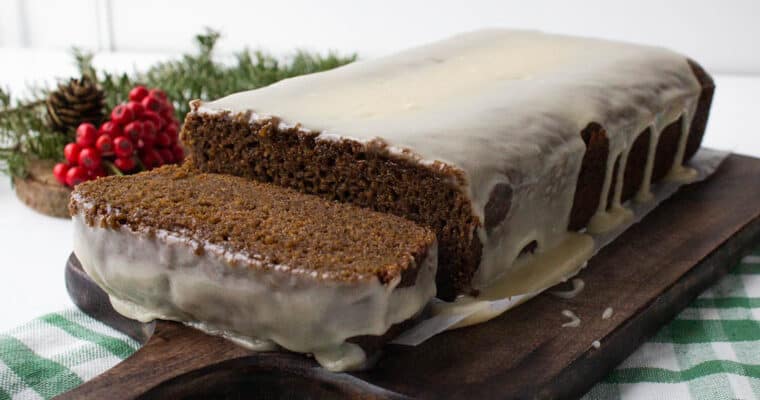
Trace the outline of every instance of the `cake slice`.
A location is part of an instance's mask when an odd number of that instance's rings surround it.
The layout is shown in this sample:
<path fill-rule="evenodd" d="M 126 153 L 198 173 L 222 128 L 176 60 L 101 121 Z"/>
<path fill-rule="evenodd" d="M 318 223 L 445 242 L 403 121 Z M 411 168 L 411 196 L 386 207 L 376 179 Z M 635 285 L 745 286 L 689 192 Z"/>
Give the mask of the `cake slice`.
<path fill-rule="evenodd" d="M 630 217 L 625 201 L 649 202 L 653 188 L 661 179 L 687 181 L 694 176 L 686 164 L 700 146 L 714 89 L 713 81 L 695 62 L 666 49 L 600 40 L 503 29 L 492 29 L 467 33 L 385 57 L 358 62 L 325 72 L 285 80 L 261 89 L 238 93 L 210 102 L 194 101 L 181 132 L 194 166 L 202 171 L 240 175 L 407 218 L 435 231 L 439 243 L 438 296 L 449 301 L 464 293 L 471 295 L 503 278 L 537 252 L 544 253 L 566 249 L 576 232 L 599 233 L 610 230 Z M 569 250 L 575 255 L 592 254 L 587 240 Z"/>
<path fill-rule="evenodd" d="M 185 322 L 211 333 L 220 334 L 253 349 L 272 349 L 274 344 L 295 352 L 310 353 L 329 370 L 358 369 L 405 322 L 418 317 L 435 293 L 434 277 L 438 260 L 434 233 L 402 218 L 325 200 L 291 190 L 232 176 L 192 172 L 186 167 L 170 166 L 126 177 L 110 177 L 78 185 L 71 196 L 70 210 L 74 223 L 74 251 L 86 272 L 108 293 L 115 310 L 128 317 L 146 322 L 158 318 Z"/>

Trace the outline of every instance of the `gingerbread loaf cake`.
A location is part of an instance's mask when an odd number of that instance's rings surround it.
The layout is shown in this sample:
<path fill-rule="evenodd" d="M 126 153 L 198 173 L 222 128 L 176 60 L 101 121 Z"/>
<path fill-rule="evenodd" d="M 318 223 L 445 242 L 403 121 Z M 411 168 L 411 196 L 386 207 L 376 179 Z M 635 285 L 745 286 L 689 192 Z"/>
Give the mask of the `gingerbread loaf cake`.
<path fill-rule="evenodd" d="M 555 249 L 575 232 L 604 232 L 627 218 L 626 201 L 649 201 L 653 185 L 662 179 L 688 181 L 693 174 L 686 164 L 699 147 L 707 119 L 714 86 L 709 76 L 695 63 L 681 55 L 661 48 L 532 32 L 494 29 L 468 33 L 384 57 L 355 63 L 326 72 L 288 79 L 258 90 L 238 93 L 212 102 L 194 101 L 183 126 L 182 138 L 189 147 L 192 166 L 202 171 L 246 177 L 407 218 L 435 231 L 439 245 L 438 296 L 450 301 L 460 294 L 472 294 L 508 273 L 520 258 Z"/>
<path fill-rule="evenodd" d="M 168 166 L 132 176 L 110 177 L 78 185 L 71 196 L 70 210 L 74 223 L 74 251 L 88 275 L 107 292 L 115 309 L 125 316 L 142 321 L 161 319 L 182 321 L 210 333 L 220 334 L 252 349 L 267 350 L 277 345 L 295 352 L 310 353 L 329 370 L 359 369 L 404 323 L 418 317 L 435 293 L 434 279 L 437 262 L 435 233 L 400 217 L 333 202 L 288 189 L 231 176 L 190 172 L 186 167 Z"/>

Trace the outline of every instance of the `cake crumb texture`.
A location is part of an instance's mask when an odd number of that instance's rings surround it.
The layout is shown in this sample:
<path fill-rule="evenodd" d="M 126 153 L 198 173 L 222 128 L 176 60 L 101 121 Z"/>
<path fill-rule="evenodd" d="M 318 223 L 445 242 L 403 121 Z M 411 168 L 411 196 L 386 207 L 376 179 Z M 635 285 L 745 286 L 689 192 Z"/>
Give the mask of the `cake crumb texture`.
<path fill-rule="evenodd" d="M 191 165 L 202 171 L 239 176 L 294 189 L 331 200 L 349 203 L 376 211 L 403 217 L 437 232 L 439 264 L 437 278 L 438 297 L 453 301 L 457 293 L 469 292 L 471 280 L 481 256 L 482 245 L 475 232 L 480 223 L 473 213 L 469 198 L 462 190 L 462 178 L 457 170 L 422 166 L 416 162 L 389 154 L 381 141 L 363 144 L 348 140 L 319 140 L 317 132 L 304 132 L 296 127 L 280 128 L 276 119 L 251 123 L 247 115 L 205 115 L 190 113 L 186 118 L 182 131 L 182 141 L 188 145 Z"/>

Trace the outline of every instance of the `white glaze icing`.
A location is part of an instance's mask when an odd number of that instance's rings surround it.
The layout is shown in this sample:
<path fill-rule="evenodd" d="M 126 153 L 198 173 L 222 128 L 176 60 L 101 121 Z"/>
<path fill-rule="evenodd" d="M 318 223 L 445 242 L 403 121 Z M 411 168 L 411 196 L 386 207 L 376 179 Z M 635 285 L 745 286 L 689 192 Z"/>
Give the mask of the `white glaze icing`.
<path fill-rule="evenodd" d="M 415 285 L 397 288 L 400 278 L 383 285 L 375 276 L 354 282 L 324 280 L 309 275 L 286 272 L 277 269 L 265 270 L 247 267 L 250 258 L 240 254 L 233 254 L 211 244 L 205 244 L 201 255 L 196 254 L 195 249 L 183 235 L 174 232 L 160 231 L 153 235 L 132 231 L 128 228 L 108 229 L 87 225 L 82 216 L 74 216 L 74 251 L 88 275 L 109 294 L 113 306 L 122 315 L 145 322 L 155 319 L 164 319 L 182 321 L 210 333 L 224 336 L 246 347 L 257 350 L 272 350 L 275 344 L 292 351 L 312 354 L 326 368 L 337 371 L 361 368 L 366 360 L 363 349 L 345 340 L 364 335 L 382 335 L 394 324 L 402 322 L 418 314 L 435 294 L 434 278 L 437 264 L 437 248 L 433 245 L 418 271 Z"/>
<path fill-rule="evenodd" d="M 570 310 L 563 310 L 562 315 L 570 319 L 570 321 L 562 324 L 563 328 L 567 327 L 572 328 L 576 328 L 580 326 L 581 325 L 581 321 L 579 317 L 573 312 Z"/>
<path fill-rule="evenodd" d="M 585 287 L 585 282 L 579 278 L 575 278 L 571 280 L 572 285 L 572 289 L 565 291 L 555 291 L 549 292 L 555 296 L 564 299 L 571 299 L 578 295 Z"/>
<path fill-rule="evenodd" d="M 613 309 L 612 307 L 608 307 L 603 311 L 602 315 L 602 319 L 606 320 L 607 319 L 611 318 L 613 314 Z"/>
<path fill-rule="evenodd" d="M 666 177 L 667 180 L 678 182 L 690 182 L 694 180 L 698 172 L 692 168 L 689 168 L 683 165 L 683 160 L 685 155 L 685 151 L 692 120 L 691 118 L 684 118 L 677 148 L 672 167 Z M 686 106 L 689 108 L 684 115 L 692 115 L 696 112 L 697 102 L 693 101 Z"/>
<path fill-rule="evenodd" d="M 277 117 L 288 126 L 299 126 L 318 133 L 321 140 L 353 140 L 368 144 L 380 140 L 396 155 L 410 158 L 432 167 L 436 160 L 461 170 L 467 180 L 463 190 L 471 199 L 474 215 L 483 220 L 484 209 L 494 185 L 505 183 L 513 188 L 512 204 L 506 219 L 489 232 L 479 227 L 476 233 L 483 244 L 482 259 L 472 284 L 482 291 L 513 267 L 522 247 L 536 239 L 540 253 L 564 244 L 569 234 L 566 229 L 584 148 L 579 132 L 591 121 L 600 123 L 606 130 L 610 143 L 610 154 L 599 208 L 589 228 L 593 232 L 606 232 L 630 218 L 630 213 L 620 204 L 621 178 L 615 188 L 610 187 L 614 161 L 621 155 L 620 176 L 624 170 L 627 153 L 637 134 L 649 126 L 653 132 L 644 181 L 636 199 L 644 201 L 651 197 L 650 182 L 657 139 L 663 128 L 683 115 L 686 134 L 701 88 L 684 57 L 664 49 L 599 40 L 544 34 L 539 32 L 492 29 L 457 35 L 452 38 L 377 59 L 357 62 L 334 70 L 285 80 L 262 89 L 235 94 L 212 102 L 194 104 L 194 113 L 251 113 L 253 120 Z M 689 179 L 681 169 L 686 139 L 682 136 L 671 177 Z M 614 190 L 613 204 L 607 207 L 607 197 Z"/>
<path fill-rule="evenodd" d="M 434 315 L 468 315 L 447 329 L 455 329 L 480 323 L 485 322 L 503 313 L 507 309 L 494 305 L 505 299 L 510 300 L 512 307 L 529 299 L 547 288 L 564 281 L 575 275 L 584 267 L 594 251 L 594 241 L 588 234 L 569 233 L 563 242 L 549 250 L 523 257 L 516 262 L 514 267 L 496 279 L 489 285 L 483 288 L 477 297 L 467 296 L 460 296 L 453 302 L 445 302 L 435 303 L 432 308 Z"/>

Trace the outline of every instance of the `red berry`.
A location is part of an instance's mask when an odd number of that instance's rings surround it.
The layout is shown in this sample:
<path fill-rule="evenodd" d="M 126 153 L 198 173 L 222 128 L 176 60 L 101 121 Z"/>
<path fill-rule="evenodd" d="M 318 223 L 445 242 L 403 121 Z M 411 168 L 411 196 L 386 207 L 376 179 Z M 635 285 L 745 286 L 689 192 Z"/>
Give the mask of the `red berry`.
<path fill-rule="evenodd" d="M 151 148 L 155 145 L 157 136 L 155 133 L 145 130 L 143 130 L 138 142 L 138 148 Z"/>
<path fill-rule="evenodd" d="M 132 142 L 127 138 L 123 136 L 121 136 L 114 139 L 113 142 L 114 147 L 114 151 L 117 156 L 121 158 L 127 157 L 131 157 L 134 151 L 134 146 Z"/>
<path fill-rule="evenodd" d="M 93 124 L 89 123 L 81 123 L 76 130 L 76 143 L 81 146 L 84 147 L 92 146 L 97 138 L 97 130 Z"/>
<path fill-rule="evenodd" d="M 150 96 L 144 98 L 141 102 L 142 105 L 146 110 L 150 110 L 157 113 L 161 111 L 164 107 L 163 101 L 159 98 L 152 95 L 148 95 Z"/>
<path fill-rule="evenodd" d="M 123 105 L 118 105 L 112 110 L 111 115 L 111 120 L 116 123 L 122 125 L 128 124 L 129 122 L 133 121 L 134 117 L 133 111 L 126 106 L 122 104 Z"/>
<path fill-rule="evenodd" d="M 164 164 L 164 161 L 156 150 L 152 148 L 148 148 L 142 152 L 141 160 L 147 169 L 152 169 L 160 166 Z"/>
<path fill-rule="evenodd" d="M 140 85 L 135 87 L 129 92 L 129 100 L 138 102 L 140 101 L 149 94 L 148 89 L 143 86 Z"/>
<path fill-rule="evenodd" d="M 84 167 L 89 170 L 93 170 L 101 166 L 101 157 L 98 151 L 94 148 L 84 148 L 79 154 L 78 161 L 79 165 Z"/>
<path fill-rule="evenodd" d="M 168 136 L 172 144 L 176 143 L 178 139 L 178 128 L 176 124 L 172 123 L 172 124 L 166 126 L 164 130 L 164 131 Z"/>
<path fill-rule="evenodd" d="M 166 164 L 170 164 L 175 162 L 173 154 L 171 150 L 166 148 L 162 148 L 157 150 L 162 159 Z"/>
<path fill-rule="evenodd" d="M 149 92 L 149 96 L 153 96 L 163 101 L 167 101 L 167 96 L 165 92 L 159 89 L 151 89 Z"/>
<path fill-rule="evenodd" d="M 169 120 L 174 121 L 175 117 L 174 113 L 164 104 L 162 108 L 158 111 L 162 118 Z"/>
<path fill-rule="evenodd" d="M 145 120 L 144 122 L 143 120 L 143 130 L 147 132 L 152 132 L 150 133 L 156 134 L 157 132 L 157 127 L 153 122 L 149 120 Z"/>
<path fill-rule="evenodd" d="M 133 121 L 126 125 L 124 129 L 124 135 L 128 138 L 134 143 L 136 143 L 138 139 L 142 136 L 144 130 L 143 127 L 143 123 L 139 121 Z"/>
<path fill-rule="evenodd" d="M 100 153 L 104 156 L 108 156 L 113 155 L 114 151 L 113 145 L 113 141 L 108 134 L 102 134 L 97 140 L 95 146 Z"/>
<path fill-rule="evenodd" d="M 177 123 L 177 121 L 173 113 L 168 110 L 164 109 L 159 113 L 164 122 L 164 126 L 166 126 L 170 124 Z"/>
<path fill-rule="evenodd" d="M 157 134 L 155 138 L 155 141 L 156 145 L 163 147 L 167 147 L 171 145 L 171 140 L 169 136 L 166 132 L 162 132 L 158 134 Z"/>
<path fill-rule="evenodd" d="M 135 117 L 135 119 L 140 119 L 144 113 L 145 112 L 145 108 L 142 104 L 138 102 L 130 101 L 127 105 L 127 106 L 132 112 Z"/>
<path fill-rule="evenodd" d="M 70 165 L 77 165 L 80 152 L 82 147 L 75 143 L 68 143 L 64 148 L 64 155 L 66 159 Z"/>
<path fill-rule="evenodd" d="M 107 176 L 106 170 L 104 169 L 102 165 L 92 170 L 88 170 L 88 178 L 93 179 L 94 179 Z"/>
<path fill-rule="evenodd" d="M 123 130 L 121 126 L 112 121 L 105 121 L 99 129 L 99 134 L 102 135 L 106 134 L 113 138 L 123 135 Z"/>
<path fill-rule="evenodd" d="M 117 168 L 123 172 L 128 172 L 133 170 L 136 166 L 136 162 L 134 157 L 119 157 L 114 160 L 114 164 Z"/>
<path fill-rule="evenodd" d="M 64 163 L 58 163 L 54 166 L 53 170 L 53 174 L 54 176 L 61 184 L 66 185 L 66 175 L 69 169 L 68 165 Z"/>
<path fill-rule="evenodd" d="M 66 184 L 71 187 L 76 185 L 87 180 L 88 180 L 88 175 L 87 170 L 83 167 L 75 166 L 68 169 L 66 176 Z"/>
<path fill-rule="evenodd" d="M 158 113 L 146 109 L 144 114 L 143 115 L 142 120 L 146 122 L 151 121 L 154 126 L 158 129 L 162 119 Z"/>
<path fill-rule="evenodd" d="M 184 157 L 184 151 L 182 147 L 178 145 L 174 145 L 171 150 L 173 154 L 173 160 L 178 163 L 183 161 Z"/>

